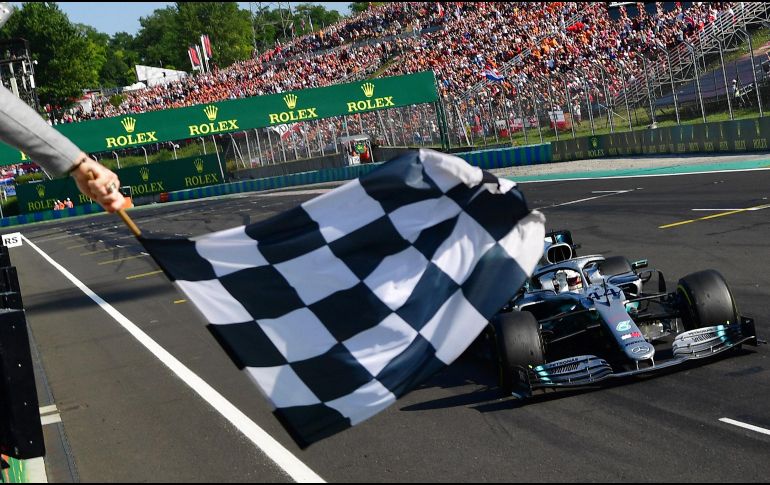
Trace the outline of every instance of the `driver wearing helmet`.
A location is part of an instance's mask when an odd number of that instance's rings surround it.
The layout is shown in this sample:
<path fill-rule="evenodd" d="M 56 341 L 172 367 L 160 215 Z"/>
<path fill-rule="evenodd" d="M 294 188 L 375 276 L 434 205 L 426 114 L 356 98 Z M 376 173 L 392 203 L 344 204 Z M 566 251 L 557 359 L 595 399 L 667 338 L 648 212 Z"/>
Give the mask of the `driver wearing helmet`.
<path fill-rule="evenodd" d="M 578 291 L 583 288 L 582 279 L 579 272 L 569 269 L 560 269 L 555 273 L 554 282 L 554 287 L 558 293 Z"/>

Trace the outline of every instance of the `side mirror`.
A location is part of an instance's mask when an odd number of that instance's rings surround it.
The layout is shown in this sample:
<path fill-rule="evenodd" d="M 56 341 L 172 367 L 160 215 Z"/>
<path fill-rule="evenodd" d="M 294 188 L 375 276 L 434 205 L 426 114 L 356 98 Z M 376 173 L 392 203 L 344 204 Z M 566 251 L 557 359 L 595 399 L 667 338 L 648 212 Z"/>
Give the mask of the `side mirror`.
<path fill-rule="evenodd" d="M 649 269 L 638 273 L 638 275 L 643 285 L 644 284 L 648 283 L 652 278 L 654 274 L 658 274 L 658 293 L 666 293 L 666 288 L 667 288 L 665 279 L 663 275 L 659 270 L 653 269 Z"/>

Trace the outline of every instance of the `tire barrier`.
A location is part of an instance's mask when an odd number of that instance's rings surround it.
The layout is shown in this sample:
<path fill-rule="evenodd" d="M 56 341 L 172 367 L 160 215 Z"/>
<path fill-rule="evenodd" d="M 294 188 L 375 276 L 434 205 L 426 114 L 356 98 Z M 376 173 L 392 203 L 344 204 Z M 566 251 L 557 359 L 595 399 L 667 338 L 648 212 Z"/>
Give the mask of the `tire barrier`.
<path fill-rule="evenodd" d="M 60 210 L 50 210 L 19 215 L 15 216 L 11 216 L 0 219 L 0 227 L 6 227 L 46 221 L 56 220 L 75 216 L 79 216 L 104 212 L 102 208 L 97 204 L 86 204 Z"/>
<path fill-rule="evenodd" d="M 552 161 L 551 150 L 551 144 L 538 144 L 521 147 L 507 148 L 455 153 L 453 154 L 465 160 L 470 164 L 479 167 L 485 170 L 518 166 L 534 165 L 538 164 L 549 163 Z"/>

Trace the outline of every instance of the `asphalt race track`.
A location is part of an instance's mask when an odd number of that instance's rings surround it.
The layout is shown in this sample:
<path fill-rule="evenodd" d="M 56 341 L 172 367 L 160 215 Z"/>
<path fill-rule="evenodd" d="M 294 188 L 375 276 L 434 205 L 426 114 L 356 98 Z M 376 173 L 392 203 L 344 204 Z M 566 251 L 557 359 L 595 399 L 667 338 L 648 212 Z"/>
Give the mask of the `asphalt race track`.
<path fill-rule="evenodd" d="M 159 271 L 116 216 L 105 215 L 6 229 L 24 236 L 219 393 L 324 480 L 331 482 L 700 481 L 766 481 L 770 474 L 770 435 L 719 421 L 727 418 L 768 430 L 770 426 L 770 348 L 744 346 L 742 351 L 710 363 L 599 389 L 550 393 L 524 405 L 512 398 L 499 399 L 493 370 L 466 355 L 376 417 L 302 451 L 295 446 L 252 383 L 229 361 L 190 304 Z M 62 422 L 46 426 L 48 481 L 290 482 L 293 478 L 217 412 L 132 335 L 26 242 L 10 254 L 18 269 L 27 315 L 47 381 L 39 384 L 41 406 L 55 404 Z M 570 229 L 582 247 L 580 254 L 626 255 L 631 260 L 646 258 L 666 275 L 670 290 L 684 274 L 707 268 L 719 269 L 730 284 L 741 313 L 755 317 L 760 338 L 770 337 L 770 170 L 655 177 L 521 183 L 531 207 L 542 208 L 549 229 Z M 131 210 L 132 217 L 148 236 L 196 235 L 256 221 L 289 208 L 324 191 L 324 186 L 304 190 L 250 194 Z"/>

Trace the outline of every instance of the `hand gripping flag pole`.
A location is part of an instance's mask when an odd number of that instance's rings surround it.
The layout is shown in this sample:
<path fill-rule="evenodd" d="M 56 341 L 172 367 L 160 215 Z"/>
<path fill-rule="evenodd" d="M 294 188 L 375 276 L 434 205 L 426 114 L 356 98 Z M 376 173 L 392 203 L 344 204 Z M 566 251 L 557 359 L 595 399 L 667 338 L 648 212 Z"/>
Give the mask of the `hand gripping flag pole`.
<path fill-rule="evenodd" d="M 140 238 L 141 234 L 141 230 L 138 227 L 130 217 L 125 211 L 124 209 L 118 209 L 117 213 L 132 233 L 136 238 Z M 95 178 L 93 172 L 89 172 L 89 177 L 92 181 Z"/>

